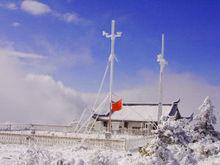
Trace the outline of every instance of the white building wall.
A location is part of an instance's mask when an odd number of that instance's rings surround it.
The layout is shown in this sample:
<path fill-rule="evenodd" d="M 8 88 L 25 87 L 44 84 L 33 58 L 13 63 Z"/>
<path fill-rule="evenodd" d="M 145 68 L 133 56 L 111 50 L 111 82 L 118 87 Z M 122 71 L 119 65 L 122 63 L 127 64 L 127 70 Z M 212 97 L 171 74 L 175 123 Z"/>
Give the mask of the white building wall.
<path fill-rule="evenodd" d="M 94 127 L 94 131 L 101 131 L 105 130 L 106 127 L 104 127 L 103 121 L 96 121 L 96 124 L 95 122 L 93 129 Z"/>
<path fill-rule="evenodd" d="M 128 129 L 134 129 L 132 128 L 136 129 L 134 128 L 140 128 L 145 126 L 141 124 L 143 123 L 141 122 L 128 122 Z"/>
<path fill-rule="evenodd" d="M 119 130 L 119 126 L 121 122 L 112 122 L 112 130 L 114 131 L 118 131 Z"/>

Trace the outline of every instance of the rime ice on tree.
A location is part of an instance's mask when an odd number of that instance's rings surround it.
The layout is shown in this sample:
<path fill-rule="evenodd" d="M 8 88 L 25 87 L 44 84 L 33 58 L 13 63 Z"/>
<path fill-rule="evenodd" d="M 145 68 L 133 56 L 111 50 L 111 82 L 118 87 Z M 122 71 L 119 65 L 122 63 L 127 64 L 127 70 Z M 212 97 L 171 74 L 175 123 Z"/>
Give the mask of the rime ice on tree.
<path fill-rule="evenodd" d="M 208 124 L 216 124 L 216 118 L 213 111 L 214 111 L 214 107 L 209 97 L 206 97 L 203 103 L 199 108 L 200 112 L 196 117 L 195 119 L 196 119 Z"/>
<path fill-rule="evenodd" d="M 213 124 L 217 123 L 216 122 L 216 118 L 213 111 L 214 111 L 214 107 L 209 97 L 206 97 L 203 103 L 199 108 L 200 112 L 195 116 L 193 123 L 191 126 L 193 135 L 192 137 L 194 142 L 197 141 L 202 138 L 208 138 L 213 141 L 215 141 L 219 139 L 220 138 L 218 133 L 215 130 Z"/>

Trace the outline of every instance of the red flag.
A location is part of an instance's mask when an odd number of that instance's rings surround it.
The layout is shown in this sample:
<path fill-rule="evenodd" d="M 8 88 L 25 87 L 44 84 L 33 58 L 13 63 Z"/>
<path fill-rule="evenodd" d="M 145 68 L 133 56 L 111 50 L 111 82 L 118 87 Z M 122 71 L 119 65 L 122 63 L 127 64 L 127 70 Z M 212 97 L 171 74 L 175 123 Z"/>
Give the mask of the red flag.
<path fill-rule="evenodd" d="M 122 104 L 123 106 L 122 101 L 122 99 L 118 100 L 117 102 L 113 102 L 112 100 L 112 112 L 119 111 L 122 109 Z"/>

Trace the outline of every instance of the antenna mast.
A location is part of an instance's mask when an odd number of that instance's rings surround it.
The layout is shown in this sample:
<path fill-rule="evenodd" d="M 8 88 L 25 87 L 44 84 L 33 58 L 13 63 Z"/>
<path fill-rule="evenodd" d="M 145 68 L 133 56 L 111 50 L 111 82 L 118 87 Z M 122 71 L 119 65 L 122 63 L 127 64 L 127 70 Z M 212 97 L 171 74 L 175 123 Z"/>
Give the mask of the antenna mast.
<path fill-rule="evenodd" d="M 163 79 L 164 69 L 167 64 L 168 64 L 166 60 L 164 58 L 164 35 L 162 32 L 162 41 L 161 52 L 157 57 L 157 62 L 158 62 L 160 66 L 160 70 L 159 85 L 159 96 L 158 111 L 158 124 L 162 115 L 162 111 L 163 97 Z"/>
<path fill-rule="evenodd" d="M 110 38 L 111 40 L 111 52 L 109 57 L 110 69 L 110 75 L 109 92 L 109 101 L 110 109 L 109 114 L 108 131 L 111 132 L 111 122 L 112 106 L 112 95 L 113 79 L 113 75 L 114 69 L 113 71 L 114 65 L 114 61 L 116 57 L 115 54 L 115 38 L 120 37 L 121 37 L 122 32 L 121 34 L 121 32 L 116 32 L 115 34 L 115 20 L 112 20 L 111 29 L 111 34 L 107 33 L 104 30 L 103 32 L 103 36 L 107 37 L 105 38 Z"/>

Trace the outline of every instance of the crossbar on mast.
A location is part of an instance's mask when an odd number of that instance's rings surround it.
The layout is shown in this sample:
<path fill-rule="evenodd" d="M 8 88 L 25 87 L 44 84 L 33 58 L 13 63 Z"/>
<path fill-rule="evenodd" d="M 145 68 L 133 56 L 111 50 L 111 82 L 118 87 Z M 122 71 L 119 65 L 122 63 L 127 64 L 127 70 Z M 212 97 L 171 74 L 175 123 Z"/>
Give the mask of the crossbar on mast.
<path fill-rule="evenodd" d="M 111 134 L 111 122 L 112 106 L 111 108 L 112 100 L 112 93 L 113 81 L 113 77 L 114 69 L 113 71 L 114 66 L 115 54 L 115 38 L 120 37 L 121 37 L 122 32 L 121 34 L 121 32 L 116 32 L 115 34 L 115 20 L 112 20 L 111 27 L 111 34 L 109 34 L 104 31 L 103 32 L 103 36 L 107 37 L 105 38 L 110 38 L 111 40 L 111 52 L 109 57 L 110 67 L 110 75 L 109 92 L 109 97 L 110 95 L 109 100 L 110 108 L 109 121 L 108 126 L 108 130 Z"/>

